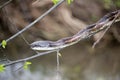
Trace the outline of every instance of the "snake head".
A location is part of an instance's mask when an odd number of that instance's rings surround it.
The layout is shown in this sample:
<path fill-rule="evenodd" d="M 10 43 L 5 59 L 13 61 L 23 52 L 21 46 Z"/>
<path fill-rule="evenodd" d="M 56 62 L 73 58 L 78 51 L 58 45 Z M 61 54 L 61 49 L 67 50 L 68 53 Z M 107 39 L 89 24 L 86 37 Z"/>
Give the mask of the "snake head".
<path fill-rule="evenodd" d="M 50 48 L 50 44 L 53 42 L 49 41 L 36 41 L 30 44 L 30 45 L 33 50 L 46 50 L 49 46 Z"/>

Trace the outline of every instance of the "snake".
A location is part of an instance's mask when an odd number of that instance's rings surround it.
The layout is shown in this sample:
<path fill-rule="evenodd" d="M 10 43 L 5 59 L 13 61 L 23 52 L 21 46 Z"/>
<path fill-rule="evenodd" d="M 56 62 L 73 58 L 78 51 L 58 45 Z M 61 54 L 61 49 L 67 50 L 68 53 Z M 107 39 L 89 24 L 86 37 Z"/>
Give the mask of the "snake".
<path fill-rule="evenodd" d="M 116 10 L 116 11 L 108 13 L 100 19 L 100 20 L 93 24 L 89 25 L 85 28 L 79 31 L 79 32 L 72 36 L 71 37 L 67 37 L 60 39 L 56 41 L 44 40 L 36 41 L 30 44 L 31 49 L 36 50 L 49 50 L 62 49 L 66 47 L 70 46 L 77 43 L 82 40 L 92 36 L 96 33 L 97 33 L 107 28 L 107 26 L 110 26 L 113 22 L 117 22 L 120 21 L 120 10 Z"/>

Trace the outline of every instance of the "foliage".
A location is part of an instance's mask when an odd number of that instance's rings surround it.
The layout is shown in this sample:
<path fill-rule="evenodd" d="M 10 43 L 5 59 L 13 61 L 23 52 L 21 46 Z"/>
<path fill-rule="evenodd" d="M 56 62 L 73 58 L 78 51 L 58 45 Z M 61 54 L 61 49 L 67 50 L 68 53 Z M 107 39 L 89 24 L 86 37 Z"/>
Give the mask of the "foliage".
<path fill-rule="evenodd" d="M 28 69 L 28 66 L 32 64 L 33 63 L 26 61 L 28 62 L 25 62 L 23 67 L 24 69 Z"/>
<path fill-rule="evenodd" d="M 110 9 L 111 3 L 112 5 L 112 0 L 103 0 L 104 4 L 104 6 L 106 9 Z"/>
<path fill-rule="evenodd" d="M 7 44 L 7 43 L 4 39 L 2 42 L 2 47 L 5 48 Z"/>
<path fill-rule="evenodd" d="M 52 0 L 53 3 L 56 4 L 60 1 L 58 0 Z"/>
<path fill-rule="evenodd" d="M 67 0 L 67 3 L 70 4 L 74 1 L 72 0 Z"/>
<path fill-rule="evenodd" d="M 103 0 L 104 4 L 104 6 L 106 9 L 110 9 L 111 7 L 109 6 L 113 5 L 114 6 L 115 4 L 116 7 L 120 7 L 120 0 L 114 0 L 116 1 L 112 0 Z"/>
<path fill-rule="evenodd" d="M 116 0 L 115 3 L 116 6 L 119 7 L 120 7 L 120 0 Z"/>
<path fill-rule="evenodd" d="M 61 0 L 52 0 L 53 3 L 56 4 Z M 67 4 L 70 4 L 74 1 L 72 0 L 66 0 L 67 2 Z"/>
<path fill-rule="evenodd" d="M 0 72 L 4 72 L 5 70 L 4 64 L 0 64 Z"/>

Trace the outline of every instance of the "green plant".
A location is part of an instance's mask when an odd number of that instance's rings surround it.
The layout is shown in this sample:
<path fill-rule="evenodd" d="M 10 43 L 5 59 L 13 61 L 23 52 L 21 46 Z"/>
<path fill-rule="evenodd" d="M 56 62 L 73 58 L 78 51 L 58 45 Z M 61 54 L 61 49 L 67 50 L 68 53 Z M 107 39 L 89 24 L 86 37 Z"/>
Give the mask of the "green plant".
<path fill-rule="evenodd" d="M 28 62 L 25 62 L 23 67 L 24 69 L 28 69 L 28 66 L 32 64 L 33 63 L 26 61 Z"/>
<path fill-rule="evenodd" d="M 0 72 L 4 72 L 5 70 L 4 64 L 0 64 Z"/>
<path fill-rule="evenodd" d="M 3 40 L 2 43 L 2 47 L 5 48 L 7 44 L 6 40 Z"/>
<path fill-rule="evenodd" d="M 74 1 L 72 0 L 66 0 L 67 4 L 71 5 L 70 4 Z M 52 0 L 52 1 L 55 5 L 61 0 Z"/>

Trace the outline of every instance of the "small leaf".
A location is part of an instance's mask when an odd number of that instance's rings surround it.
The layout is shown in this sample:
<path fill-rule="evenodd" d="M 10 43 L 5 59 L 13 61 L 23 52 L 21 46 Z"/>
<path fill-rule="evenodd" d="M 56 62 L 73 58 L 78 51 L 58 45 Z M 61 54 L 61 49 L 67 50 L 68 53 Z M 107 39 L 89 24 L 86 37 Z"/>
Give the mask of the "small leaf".
<path fill-rule="evenodd" d="M 67 3 L 70 5 L 73 1 L 74 0 L 67 0 Z"/>
<path fill-rule="evenodd" d="M 4 72 L 5 70 L 4 64 L 0 64 L 0 72 Z"/>
<path fill-rule="evenodd" d="M 54 4 L 55 5 L 61 0 L 52 0 L 52 1 Z"/>
<path fill-rule="evenodd" d="M 2 47 L 5 48 L 7 44 L 7 43 L 4 39 L 2 42 Z"/>
<path fill-rule="evenodd" d="M 26 64 L 27 65 L 33 64 L 32 63 L 27 61 Z"/>
<path fill-rule="evenodd" d="M 25 62 L 23 67 L 24 69 L 28 69 L 28 66 L 32 64 L 33 63 L 26 61 L 28 62 Z"/>
<path fill-rule="evenodd" d="M 61 53 L 58 53 L 59 56 L 62 57 Z"/>

